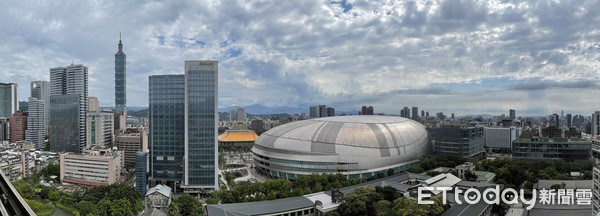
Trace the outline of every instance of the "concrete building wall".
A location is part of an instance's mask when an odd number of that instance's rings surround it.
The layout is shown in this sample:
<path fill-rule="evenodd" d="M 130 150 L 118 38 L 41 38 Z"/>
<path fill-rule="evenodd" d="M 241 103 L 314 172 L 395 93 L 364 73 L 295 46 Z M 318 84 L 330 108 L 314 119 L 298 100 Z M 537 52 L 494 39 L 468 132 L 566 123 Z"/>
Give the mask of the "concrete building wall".
<path fill-rule="evenodd" d="M 125 153 L 124 159 L 126 165 L 134 165 L 136 162 L 136 153 L 141 151 L 144 152 L 148 150 L 148 137 L 147 139 L 148 134 L 146 130 L 142 129 L 139 133 L 123 134 L 116 137 L 115 142 L 115 146 L 117 146 L 119 150 L 123 150 Z"/>
<path fill-rule="evenodd" d="M 82 154 L 64 153 L 60 154 L 60 175 L 61 181 L 79 184 L 95 185 L 116 183 L 121 177 L 121 171 L 123 164 L 122 155 L 121 151 L 106 152 L 102 153 L 94 151 L 87 154 Z"/>
<path fill-rule="evenodd" d="M 101 113 L 95 112 L 97 113 L 88 113 L 86 121 L 86 147 L 88 148 L 94 145 L 105 146 L 112 146 L 114 141 L 113 113 Z"/>
<path fill-rule="evenodd" d="M 88 100 L 89 100 L 89 107 L 88 112 L 98 112 L 99 110 L 99 101 L 97 97 L 92 97 L 91 95 Z"/>

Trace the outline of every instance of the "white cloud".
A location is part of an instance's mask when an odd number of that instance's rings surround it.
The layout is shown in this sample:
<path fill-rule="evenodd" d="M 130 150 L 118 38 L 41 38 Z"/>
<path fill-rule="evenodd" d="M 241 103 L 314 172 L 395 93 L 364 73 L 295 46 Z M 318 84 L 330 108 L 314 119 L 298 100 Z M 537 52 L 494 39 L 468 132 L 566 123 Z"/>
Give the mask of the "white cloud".
<path fill-rule="evenodd" d="M 113 105 L 114 54 L 117 50 L 118 34 L 122 31 L 128 63 L 128 104 L 140 106 L 147 106 L 147 81 L 149 75 L 183 73 L 183 61 L 189 59 L 219 59 L 220 85 L 220 106 L 262 104 L 270 106 L 304 107 L 310 104 L 328 103 L 340 110 L 355 110 L 363 104 L 372 104 L 386 112 L 399 112 L 399 107 L 417 105 L 441 110 L 451 107 L 462 110 L 457 112 L 487 112 L 498 108 L 483 97 L 473 97 L 480 100 L 464 100 L 470 91 L 462 90 L 450 95 L 420 97 L 414 89 L 426 89 L 439 84 L 476 83 L 491 79 L 521 80 L 536 79 L 558 82 L 596 81 L 600 55 L 598 23 L 600 5 L 593 1 L 556 2 L 488 1 L 348 1 L 344 4 L 327 1 L 161 1 L 111 1 L 95 0 L 70 2 L 40 1 L 0 2 L 3 11 L 0 15 L 0 57 L 0 80 L 19 83 L 21 91 L 20 99 L 25 100 L 29 93 L 29 81 L 48 78 L 48 67 L 68 65 L 72 61 L 90 66 L 90 95 L 99 96 L 102 105 Z M 536 103 L 535 111 L 545 107 L 557 107 L 561 103 L 535 98 L 516 103 L 509 97 L 497 97 L 499 103 L 509 104 Z M 573 107 L 573 111 L 588 113 L 592 104 Z M 580 94 L 591 94 L 593 90 L 579 89 Z M 548 95 L 564 95 L 559 91 Z"/>

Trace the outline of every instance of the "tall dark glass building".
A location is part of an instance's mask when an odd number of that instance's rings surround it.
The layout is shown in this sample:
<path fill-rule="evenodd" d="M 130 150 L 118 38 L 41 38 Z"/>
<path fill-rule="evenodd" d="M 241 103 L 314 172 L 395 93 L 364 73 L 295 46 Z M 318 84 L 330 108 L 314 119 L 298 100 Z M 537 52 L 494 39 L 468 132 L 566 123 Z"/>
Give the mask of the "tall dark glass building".
<path fill-rule="evenodd" d="M 217 108 L 218 84 L 218 61 L 185 61 L 185 143 L 184 182 L 182 186 L 185 190 L 192 191 L 201 188 L 218 188 L 217 172 L 218 162 L 218 145 L 217 134 L 218 112 Z"/>
<path fill-rule="evenodd" d="M 149 77 L 149 148 L 150 152 L 149 156 L 150 170 L 149 178 L 152 185 L 161 184 L 166 184 L 177 191 L 183 179 L 184 136 L 185 102 L 185 89 L 184 85 L 185 75 L 155 75 Z"/>
<path fill-rule="evenodd" d="M 80 64 L 76 65 L 72 64 L 66 67 L 58 67 L 50 69 L 50 113 L 49 130 L 50 150 L 57 152 L 68 152 L 81 153 L 86 146 L 86 121 L 88 106 L 88 67 Z"/>
<path fill-rule="evenodd" d="M 126 55 L 123 51 L 123 44 L 120 38 L 118 46 L 118 51 L 115 55 L 115 110 L 119 112 L 126 112 L 126 99 L 127 101 L 126 92 Z"/>
<path fill-rule="evenodd" d="M 149 115 L 150 129 L 149 133 L 150 149 L 150 178 L 152 186 L 159 183 L 170 185 L 176 191 L 182 189 L 189 192 L 199 191 L 200 188 L 218 188 L 217 173 L 218 156 L 217 141 L 217 93 L 218 61 L 185 61 L 185 75 L 160 75 L 150 76 L 149 83 Z"/>
<path fill-rule="evenodd" d="M 148 152 L 136 152 L 135 174 L 136 176 L 136 190 L 143 196 L 145 196 L 147 191 L 147 162 Z"/>

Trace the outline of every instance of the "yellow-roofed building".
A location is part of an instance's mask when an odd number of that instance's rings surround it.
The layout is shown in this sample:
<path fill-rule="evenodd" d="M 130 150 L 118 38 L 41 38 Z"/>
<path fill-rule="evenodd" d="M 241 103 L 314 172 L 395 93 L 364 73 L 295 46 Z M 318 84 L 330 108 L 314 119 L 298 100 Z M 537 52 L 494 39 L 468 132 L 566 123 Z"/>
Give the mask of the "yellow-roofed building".
<path fill-rule="evenodd" d="M 219 144 L 219 148 L 225 149 L 229 149 L 231 147 L 241 147 L 245 149 L 249 149 L 253 146 L 255 141 L 258 139 L 258 135 L 254 131 L 250 130 L 227 130 L 222 134 L 218 136 Z"/>

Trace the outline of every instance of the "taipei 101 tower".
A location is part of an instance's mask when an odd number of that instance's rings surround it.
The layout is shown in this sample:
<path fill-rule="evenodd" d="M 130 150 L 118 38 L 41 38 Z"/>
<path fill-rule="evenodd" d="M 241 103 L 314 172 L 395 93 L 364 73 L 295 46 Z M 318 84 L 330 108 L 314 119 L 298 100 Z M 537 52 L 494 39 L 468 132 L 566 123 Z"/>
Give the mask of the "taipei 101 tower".
<path fill-rule="evenodd" d="M 125 129 L 126 118 L 127 114 L 126 104 L 127 97 L 126 90 L 126 55 L 123 51 L 123 46 L 120 34 L 120 39 L 118 45 L 118 51 L 115 55 L 115 112 L 115 131 L 117 132 L 121 129 Z"/>

